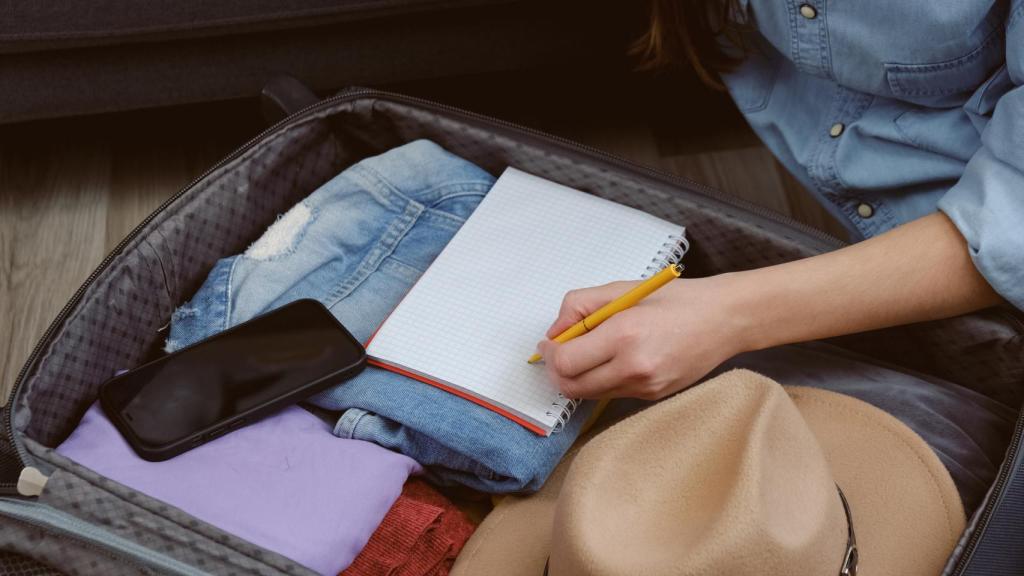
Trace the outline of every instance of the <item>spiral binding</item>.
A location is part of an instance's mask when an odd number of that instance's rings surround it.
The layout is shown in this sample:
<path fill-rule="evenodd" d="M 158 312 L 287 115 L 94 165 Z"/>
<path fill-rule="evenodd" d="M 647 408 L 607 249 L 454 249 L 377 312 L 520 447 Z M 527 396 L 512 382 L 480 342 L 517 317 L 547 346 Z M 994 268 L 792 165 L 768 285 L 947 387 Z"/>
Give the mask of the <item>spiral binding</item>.
<path fill-rule="evenodd" d="M 554 417 L 556 422 L 552 432 L 553 433 L 560 431 L 568 422 L 571 417 L 583 400 L 577 399 L 566 398 L 562 393 L 558 393 L 558 400 L 550 405 L 557 409 L 554 411 L 548 410 L 545 414 L 549 417 Z"/>
<path fill-rule="evenodd" d="M 646 268 L 642 278 L 647 278 L 672 264 L 679 264 L 689 248 L 689 242 L 683 235 L 670 235 L 667 240 L 657 252 Z"/>
<path fill-rule="evenodd" d="M 689 241 L 683 235 L 669 235 L 666 241 L 651 260 L 642 278 L 647 278 L 672 264 L 679 264 L 689 248 Z M 558 392 L 558 400 L 550 405 L 556 410 L 546 410 L 546 416 L 555 418 L 556 424 L 553 429 L 553 433 L 559 431 L 566 426 L 572 415 L 582 402 L 582 400 L 568 398 Z"/>

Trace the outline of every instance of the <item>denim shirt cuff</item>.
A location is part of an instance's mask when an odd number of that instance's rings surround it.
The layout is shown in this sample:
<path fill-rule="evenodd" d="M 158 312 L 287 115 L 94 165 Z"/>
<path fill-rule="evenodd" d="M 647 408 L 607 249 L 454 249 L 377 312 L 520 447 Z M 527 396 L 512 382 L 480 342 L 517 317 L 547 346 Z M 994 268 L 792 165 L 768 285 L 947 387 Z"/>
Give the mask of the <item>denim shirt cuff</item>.
<path fill-rule="evenodd" d="M 1024 269 L 1020 265 L 1020 255 L 1024 253 L 1024 234 L 1020 233 L 1021 222 L 1024 222 L 1024 203 L 1020 203 L 1020 191 L 1024 184 L 1024 176 L 1012 166 L 1000 160 L 986 148 L 981 148 L 970 161 L 961 179 L 939 202 L 939 209 L 949 217 L 967 241 L 970 255 L 976 267 L 993 289 L 1018 309 L 1024 311 Z"/>

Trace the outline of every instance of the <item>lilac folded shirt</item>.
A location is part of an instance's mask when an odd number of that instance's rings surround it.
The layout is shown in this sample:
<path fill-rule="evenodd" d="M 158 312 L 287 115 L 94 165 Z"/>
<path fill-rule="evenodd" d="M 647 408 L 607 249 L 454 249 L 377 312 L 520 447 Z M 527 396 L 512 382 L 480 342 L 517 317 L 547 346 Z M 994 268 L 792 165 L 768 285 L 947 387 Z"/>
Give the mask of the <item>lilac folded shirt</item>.
<path fill-rule="evenodd" d="M 329 426 L 314 415 L 294 406 L 164 462 L 147 462 L 136 455 L 106 417 L 98 404 L 93 404 L 69 438 L 56 449 L 59 453 L 113 480 L 175 506 L 212 525 L 285 556 L 323 574 L 336 574 L 348 566 L 361 550 L 400 494 L 408 476 L 421 470 L 413 459 L 364 441 L 337 438 Z"/>

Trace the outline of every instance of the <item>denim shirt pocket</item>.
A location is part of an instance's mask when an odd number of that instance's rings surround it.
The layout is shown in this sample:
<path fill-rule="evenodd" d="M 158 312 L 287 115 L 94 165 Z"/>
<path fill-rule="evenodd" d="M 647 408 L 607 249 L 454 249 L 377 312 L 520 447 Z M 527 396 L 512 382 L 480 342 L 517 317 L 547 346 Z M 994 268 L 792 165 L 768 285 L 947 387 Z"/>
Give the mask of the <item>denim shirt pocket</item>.
<path fill-rule="evenodd" d="M 946 107 L 961 104 L 1005 62 L 1005 36 L 1002 28 L 996 26 L 979 45 L 961 56 L 939 62 L 923 63 L 884 63 L 887 82 L 892 93 L 897 99 L 922 105 Z"/>

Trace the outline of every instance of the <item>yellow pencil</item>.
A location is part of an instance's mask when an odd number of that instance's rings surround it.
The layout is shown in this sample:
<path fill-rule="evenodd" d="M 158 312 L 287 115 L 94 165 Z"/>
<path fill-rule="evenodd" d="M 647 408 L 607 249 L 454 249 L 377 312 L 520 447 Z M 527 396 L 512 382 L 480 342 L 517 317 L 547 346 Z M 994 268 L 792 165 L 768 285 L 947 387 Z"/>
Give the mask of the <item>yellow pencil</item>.
<path fill-rule="evenodd" d="M 682 266 L 678 264 L 672 264 L 622 295 L 608 303 L 564 331 L 553 339 L 556 342 L 562 343 L 582 335 L 595 328 L 613 315 L 631 307 L 673 279 L 678 278 L 682 270 Z M 541 354 L 535 354 L 527 360 L 532 364 L 541 360 Z"/>

